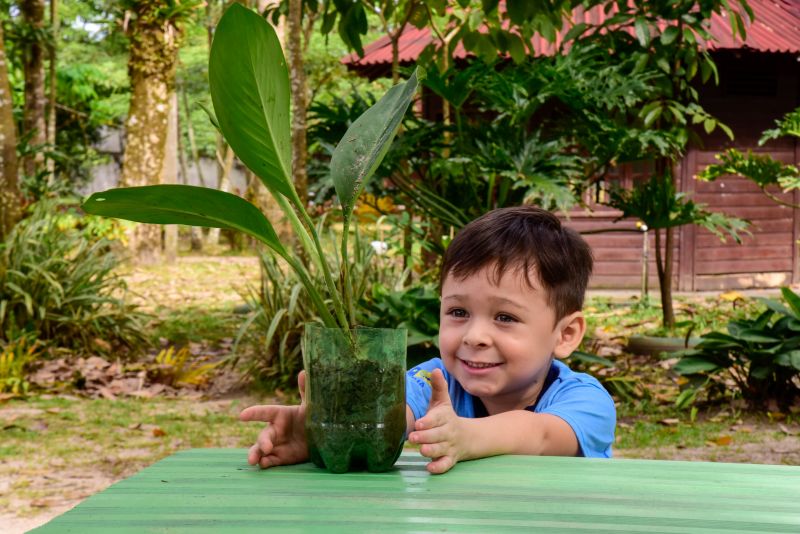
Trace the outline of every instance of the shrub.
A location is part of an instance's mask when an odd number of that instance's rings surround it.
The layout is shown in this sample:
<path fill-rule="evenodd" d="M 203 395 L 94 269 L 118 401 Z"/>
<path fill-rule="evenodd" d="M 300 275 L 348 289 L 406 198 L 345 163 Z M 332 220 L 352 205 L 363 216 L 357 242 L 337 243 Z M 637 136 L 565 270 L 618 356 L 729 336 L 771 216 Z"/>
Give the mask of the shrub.
<path fill-rule="evenodd" d="M 73 226 L 60 224 L 55 202 L 41 201 L 32 207 L 31 215 L 18 223 L 0 247 L 0 334 L 8 341 L 8 331 L 23 331 L 51 345 L 86 351 L 106 344 L 94 342 L 98 338 L 117 348 L 139 349 L 147 341 L 143 333 L 144 315 L 122 299 L 126 284 L 114 271 L 119 261 L 110 249 L 108 240 L 104 238 L 91 240 L 81 231 Z"/>
<path fill-rule="evenodd" d="M 693 349 L 679 352 L 681 359 L 674 367 L 675 371 L 688 377 L 689 381 L 679 400 L 684 405 L 691 404 L 700 389 L 707 389 L 712 396 L 715 391 L 726 391 L 731 384 L 738 393 L 755 406 L 789 406 L 800 394 L 800 297 L 788 288 L 782 288 L 782 294 L 788 308 L 782 303 L 769 299 L 759 299 L 769 308 L 755 318 L 730 321 L 727 326 L 727 332 L 712 332 L 702 336 L 699 344 Z"/>
<path fill-rule="evenodd" d="M 204 363 L 202 357 L 197 358 L 193 357 L 187 346 L 175 351 L 174 346 L 160 351 L 155 359 L 154 365 L 148 369 L 148 375 L 156 381 L 176 388 L 182 385 L 199 386 L 206 386 L 214 370 L 221 362 L 209 363 Z"/>
<path fill-rule="evenodd" d="M 27 336 L 22 336 L 6 344 L 0 353 L 0 394 L 9 394 L 13 396 L 26 395 L 29 387 L 27 380 L 28 367 L 35 359 L 38 348 L 38 344 L 29 340 Z"/>

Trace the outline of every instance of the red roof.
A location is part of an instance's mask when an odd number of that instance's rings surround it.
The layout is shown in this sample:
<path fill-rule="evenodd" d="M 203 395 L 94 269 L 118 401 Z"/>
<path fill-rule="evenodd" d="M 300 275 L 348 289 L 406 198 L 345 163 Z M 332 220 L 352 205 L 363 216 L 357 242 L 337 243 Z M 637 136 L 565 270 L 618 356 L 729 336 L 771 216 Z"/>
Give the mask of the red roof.
<path fill-rule="evenodd" d="M 763 52 L 784 53 L 800 53 L 800 0 L 749 0 L 749 4 L 755 13 L 755 21 L 747 26 L 747 38 L 743 43 L 740 38 L 733 39 L 729 20 L 725 15 L 712 14 L 710 32 L 717 41 L 710 44 L 709 49 L 716 50 L 745 48 Z M 364 47 L 365 56 L 360 59 L 355 52 L 340 60 L 345 64 L 354 69 L 366 67 L 391 64 L 392 58 L 391 45 L 388 37 L 384 36 Z M 419 29 L 408 25 L 401 36 L 399 43 L 399 59 L 401 63 L 413 63 L 431 41 L 431 34 L 428 28 Z M 583 22 L 599 24 L 608 17 L 602 12 L 602 6 L 598 6 L 586 11 L 579 7 L 573 11 L 572 24 Z M 555 53 L 569 27 L 565 27 L 557 36 L 555 43 L 550 43 L 537 34 L 532 41 L 536 55 L 549 55 Z M 454 58 L 465 58 L 468 54 L 460 42 L 454 53 Z"/>

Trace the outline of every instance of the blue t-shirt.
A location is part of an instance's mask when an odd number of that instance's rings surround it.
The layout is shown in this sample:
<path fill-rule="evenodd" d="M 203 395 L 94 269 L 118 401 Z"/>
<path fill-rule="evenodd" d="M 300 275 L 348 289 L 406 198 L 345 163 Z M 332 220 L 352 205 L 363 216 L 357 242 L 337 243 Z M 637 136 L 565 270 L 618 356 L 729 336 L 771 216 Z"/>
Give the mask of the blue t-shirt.
<path fill-rule="evenodd" d="M 558 416 L 570 425 L 576 435 L 582 456 L 608 458 L 612 456 L 611 446 L 614 440 L 616 413 L 613 399 L 597 380 L 589 375 L 572 371 L 569 367 L 560 361 L 554 359 L 544 385 L 544 389 L 535 405 L 525 409 L 533 412 Z M 478 412 L 485 409 L 480 401 L 464 390 L 457 380 L 448 373 L 440 358 L 435 358 L 408 370 L 406 377 L 406 401 L 416 419 L 423 417 L 427 411 L 431 397 L 430 374 L 436 368 L 441 369 L 448 383 L 449 395 L 457 416 L 473 418 L 485 415 Z"/>

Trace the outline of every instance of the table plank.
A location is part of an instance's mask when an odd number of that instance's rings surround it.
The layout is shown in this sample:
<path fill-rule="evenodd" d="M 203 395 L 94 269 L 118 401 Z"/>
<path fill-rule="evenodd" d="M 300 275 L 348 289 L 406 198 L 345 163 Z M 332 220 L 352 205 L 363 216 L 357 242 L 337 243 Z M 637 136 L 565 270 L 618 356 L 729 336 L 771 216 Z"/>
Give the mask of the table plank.
<path fill-rule="evenodd" d="M 260 470 L 247 466 L 245 449 L 196 449 L 177 453 L 94 496 L 40 528 L 36 533 L 149 532 L 354 532 L 497 532 L 529 530 L 540 532 L 575 532 L 719 533 L 728 532 L 800 533 L 800 467 L 696 462 L 506 456 L 461 463 L 444 476 L 430 476 L 425 469 L 426 459 L 411 451 L 404 452 L 394 470 L 386 473 L 349 473 L 337 476 L 308 464 Z"/>

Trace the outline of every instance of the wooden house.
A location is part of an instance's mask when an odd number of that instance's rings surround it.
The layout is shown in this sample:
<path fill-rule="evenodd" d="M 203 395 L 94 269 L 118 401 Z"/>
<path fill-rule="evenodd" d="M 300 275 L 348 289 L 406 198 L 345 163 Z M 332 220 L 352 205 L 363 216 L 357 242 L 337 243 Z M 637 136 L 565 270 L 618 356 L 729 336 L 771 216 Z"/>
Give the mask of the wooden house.
<path fill-rule="evenodd" d="M 741 177 L 728 177 L 711 183 L 699 182 L 693 176 L 715 161 L 714 156 L 729 147 L 769 154 L 784 162 L 800 163 L 800 146 L 796 139 L 784 139 L 759 147 L 758 140 L 764 130 L 774 127 L 776 120 L 800 106 L 800 0 L 748 0 L 756 19 L 748 26 L 746 41 L 733 41 L 728 19 L 714 14 L 709 31 L 717 40 L 709 47 L 718 67 L 720 83 L 698 86 L 701 104 L 713 115 L 732 128 L 735 136 L 733 142 L 717 131 L 703 140 L 702 146 L 691 146 L 675 170 L 676 187 L 709 209 L 751 220 L 751 234 L 741 246 L 729 240 L 724 243 L 704 229 L 689 225 L 676 230 L 674 246 L 674 289 L 685 291 L 770 287 L 800 283 L 800 211 L 776 203 L 767 197 L 753 184 Z M 614 222 L 620 214 L 608 208 L 598 207 L 592 211 L 576 210 L 565 217 L 567 224 L 582 232 L 610 228 L 629 228 L 631 232 L 592 233 L 585 236 L 593 248 L 596 264 L 591 286 L 597 288 L 636 288 L 642 284 L 643 235 L 635 230 L 635 221 Z M 365 57 L 351 55 L 341 60 L 351 69 L 371 78 L 389 75 L 392 55 L 388 38 L 381 38 L 365 47 Z M 409 26 L 399 39 L 400 64 L 411 65 L 431 41 L 430 31 Z M 615 179 L 628 186 L 647 175 L 648 169 L 624 164 Z M 579 7 L 573 14 L 573 21 L 599 22 L 604 15 L 597 9 L 585 12 Z M 553 54 L 557 45 L 536 37 L 532 43 L 538 54 Z M 652 235 L 650 241 L 650 287 L 657 287 Z M 777 195 L 789 202 L 800 205 L 800 192 Z M 468 57 L 463 47 L 455 51 L 456 59 Z"/>

